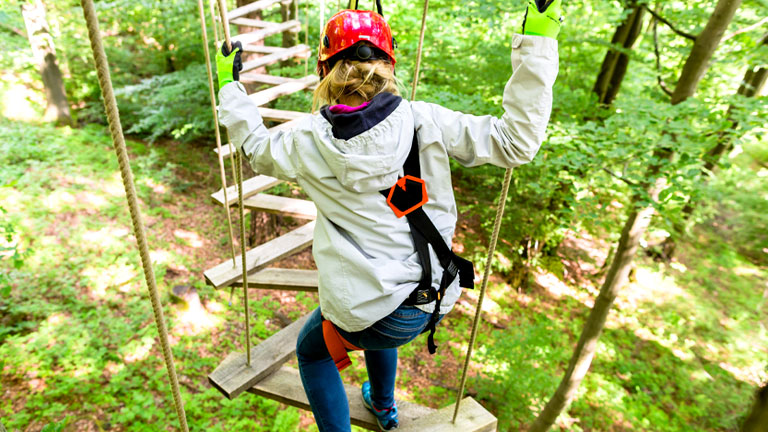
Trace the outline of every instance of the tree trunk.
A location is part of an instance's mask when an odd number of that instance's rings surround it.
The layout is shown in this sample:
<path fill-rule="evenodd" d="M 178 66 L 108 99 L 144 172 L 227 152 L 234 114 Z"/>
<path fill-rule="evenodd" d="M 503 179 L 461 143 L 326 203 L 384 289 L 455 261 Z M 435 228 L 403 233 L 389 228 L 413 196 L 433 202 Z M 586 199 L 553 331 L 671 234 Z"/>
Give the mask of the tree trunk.
<path fill-rule="evenodd" d="M 741 432 L 768 432 L 768 384 L 758 390 L 755 395 L 755 400 L 750 412 L 741 429 Z"/>
<path fill-rule="evenodd" d="M 762 67 L 758 67 L 756 71 L 754 66 L 750 66 L 745 73 L 738 90 L 736 94 L 749 98 L 760 95 L 766 83 L 768 76 L 768 68 Z M 728 152 L 733 148 L 733 144 L 728 134 L 724 131 L 718 135 L 717 144 L 711 149 L 707 153 L 704 157 L 704 164 L 698 176 L 706 176 L 713 171 L 718 164 L 723 155 Z M 667 237 L 661 245 L 662 258 L 665 260 L 671 260 L 675 253 L 676 247 L 676 236 L 684 232 L 686 228 L 686 223 L 695 210 L 695 203 L 689 200 L 683 208 L 680 222 L 675 224 L 673 236 Z M 729 106 L 727 118 L 731 123 L 730 129 L 732 130 L 738 127 L 738 123 L 732 116 L 733 106 Z M 768 45 L 768 34 L 762 39 L 762 44 Z"/>
<path fill-rule="evenodd" d="M 48 121 L 55 121 L 59 124 L 71 125 L 72 121 L 68 101 L 63 83 L 62 73 L 58 66 L 55 53 L 55 48 L 46 17 L 45 7 L 41 0 L 34 0 L 22 4 L 21 9 L 31 47 L 39 66 L 39 70 L 44 85 L 47 102 L 44 119 Z"/>
<path fill-rule="evenodd" d="M 251 52 L 243 52 L 241 56 L 243 63 L 256 59 L 263 55 Z M 238 25 L 238 34 L 243 34 L 258 30 L 258 28 L 244 25 Z M 263 13 L 260 9 L 259 11 L 249 13 L 244 17 L 247 18 L 262 20 L 263 18 Z M 240 7 L 254 2 L 258 0 L 236 0 L 236 7 Z M 266 74 L 266 67 L 261 67 L 251 70 L 255 73 Z M 248 92 L 249 93 L 253 92 L 258 85 L 246 84 L 245 86 Z M 248 45 L 263 46 L 265 41 L 259 40 L 248 44 Z"/>
<path fill-rule="evenodd" d="M 679 80 L 673 93 L 671 102 L 673 105 L 683 102 L 694 94 L 699 82 L 708 68 L 710 59 L 714 53 L 742 0 L 719 0 L 705 28 L 697 38 L 684 66 Z"/>
<path fill-rule="evenodd" d="M 626 280 L 638 245 L 648 226 L 654 211 L 652 205 L 638 210 L 637 202 L 641 197 L 636 196 L 633 200 L 629 217 L 623 228 L 621 237 L 610 268 L 594 306 L 585 324 L 566 373 L 554 395 L 539 415 L 530 429 L 531 432 L 542 432 L 549 429 L 563 410 L 570 404 L 591 363 L 599 336 L 606 321 L 607 315 L 619 289 Z M 680 103 L 693 95 L 700 80 L 708 68 L 708 64 L 736 10 L 741 5 L 741 0 L 719 0 L 717 5 L 705 28 L 696 40 L 673 93 L 672 104 Z M 645 189 L 654 201 L 667 181 L 662 175 Z M 659 160 L 669 160 L 675 155 L 671 150 L 662 148 L 654 151 Z M 647 178 L 652 179 L 661 173 L 662 165 L 649 166 Z"/>
<path fill-rule="evenodd" d="M 610 48 L 605 57 L 595 84 L 593 90 L 598 96 L 598 102 L 609 106 L 617 95 L 626 72 L 629 61 L 629 55 Z M 611 42 L 613 46 L 620 46 L 627 50 L 631 49 L 638 38 L 642 28 L 645 9 L 642 5 L 638 5 L 636 0 L 630 0 L 627 8 L 629 15 L 617 28 Z"/>
<path fill-rule="evenodd" d="M 294 0 L 289 3 L 280 3 L 282 22 L 298 19 L 298 0 Z M 282 46 L 286 48 L 294 46 L 299 43 L 299 33 L 297 29 L 282 32 Z M 288 59 L 281 62 L 281 65 L 286 66 L 292 64 L 292 59 Z"/>

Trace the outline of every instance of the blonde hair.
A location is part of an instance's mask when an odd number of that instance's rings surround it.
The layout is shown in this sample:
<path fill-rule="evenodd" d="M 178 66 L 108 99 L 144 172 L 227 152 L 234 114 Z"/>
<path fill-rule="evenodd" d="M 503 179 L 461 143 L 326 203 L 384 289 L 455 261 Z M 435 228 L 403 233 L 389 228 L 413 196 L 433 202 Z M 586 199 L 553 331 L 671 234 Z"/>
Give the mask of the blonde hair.
<path fill-rule="evenodd" d="M 343 59 L 337 61 L 329 73 L 323 78 L 314 91 L 313 98 L 312 110 L 316 111 L 318 107 L 325 104 L 334 105 L 338 104 L 341 99 L 357 96 L 365 101 L 369 101 L 375 96 L 383 92 L 387 92 L 400 95 L 399 86 L 392 67 L 388 61 L 382 60 L 376 60 L 363 62 Z"/>

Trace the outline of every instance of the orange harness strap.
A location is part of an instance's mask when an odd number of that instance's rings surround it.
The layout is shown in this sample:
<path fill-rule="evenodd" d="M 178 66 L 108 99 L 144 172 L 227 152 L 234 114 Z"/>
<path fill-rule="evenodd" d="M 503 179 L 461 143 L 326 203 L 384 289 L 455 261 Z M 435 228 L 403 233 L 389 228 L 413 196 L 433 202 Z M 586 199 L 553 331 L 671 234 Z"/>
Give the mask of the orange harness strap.
<path fill-rule="evenodd" d="M 338 370 L 341 371 L 352 364 L 346 350 L 364 350 L 352 344 L 351 344 L 342 337 L 332 322 L 323 318 L 322 327 L 324 340 L 329 353 L 333 359 Z"/>

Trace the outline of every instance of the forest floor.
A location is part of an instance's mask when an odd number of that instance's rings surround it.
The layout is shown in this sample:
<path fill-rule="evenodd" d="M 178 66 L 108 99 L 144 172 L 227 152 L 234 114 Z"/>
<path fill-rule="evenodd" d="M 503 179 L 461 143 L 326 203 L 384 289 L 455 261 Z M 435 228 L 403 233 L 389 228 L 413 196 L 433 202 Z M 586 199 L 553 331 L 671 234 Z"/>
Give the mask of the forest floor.
<path fill-rule="evenodd" d="M 40 431 L 49 423 L 67 424 L 63 430 L 82 431 L 174 430 L 175 418 L 163 363 L 109 135 L 101 125 L 72 129 L 0 120 L 0 205 L 17 232 L 0 247 L 16 244 L 27 253 L 19 270 L 0 260 L 0 270 L 11 278 L 11 294 L 0 300 L 0 421 L 10 430 Z M 737 254 L 715 226 L 705 226 L 679 248 L 678 258 L 668 265 L 641 256 L 610 317 L 595 359 L 572 407 L 557 421 L 561 430 L 586 431 L 734 431 L 747 411 L 754 388 L 766 380 L 768 272 Z M 129 146 L 177 366 L 189 421 L 194 430 L 248 430 L 275 431 L 316 430 L 311 414 L 247 394 L 229 402 L 207 383 L 206 375 L 229 353 L 243 348 L 243 327 L 241 294 L 215 290 L 205 284 L 201 273 L 229 256 L 226 214 L 208 198 L 219 185 L 218 166 L 209 146 L 168 141 L 151 145 L 131 140 Z M 519 430 L 529 424 L 556 387 L 599 287 L 610 244 L 595 233 L 571 232 L 558 251 L 559 265 L 534 269 L 526 290 L 512 289 L 505 274 L 492 277 L 467 391 L 499 417 L 499 431 Z M 401 349 L 397 397 L 438 408 L 453 401 L 477 295 L 468 291 L 437 333 L 438 355 L 429 356 L 423 338 Z M 262 340 L 317 306 L 316 294 L 253 290 L 250 294 L 254 340 Z M 255 214 L 256 244 L 286 232 L 301 221 Z M 194 287 L 201 305 L 170 302 L 172 288 Z M 354 354 L 354 366 L 344 372 L 345 381 L 358 385 L 366 379 L 362 355 Z M 279 262 L 279 266 L 311 269 L 313 262 L 309 250 Z M 459 240 L 482 230 L 473 215 L 463 215 Z M 294 185 L 280 185 L 271 192 L 292 196 L 300 193 Z M 457 199 L 470 194 L 458 189 Z M 484 234 L 471 241 L 485 243 Z"/>

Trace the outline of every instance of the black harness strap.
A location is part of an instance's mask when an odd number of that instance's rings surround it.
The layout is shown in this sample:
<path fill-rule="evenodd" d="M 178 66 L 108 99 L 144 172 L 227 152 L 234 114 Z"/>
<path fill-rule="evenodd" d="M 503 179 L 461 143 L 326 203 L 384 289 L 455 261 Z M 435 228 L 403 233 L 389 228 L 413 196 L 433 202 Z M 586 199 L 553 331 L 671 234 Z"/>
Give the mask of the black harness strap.
<path fill-rule="evenodd" d="M 437 347 L 434 341 L 434 335 L 439 317 L 440 305 L 447 288 L 459 275 L 459 286 L 466 288 L 474 289 L 474 270 L 472 262 L 462 258 L 453 253 L 420 204 L 420 206 L 406 214 L 414 244 L 422 266 L 422 277 L 417 288 L 413 291 L 405 303 L 413 305 L 422 305 L 435 301 L 435 308 L 427 328 L 430 332 L 428 339 L 428 347 L 430 354 L 434 354 Z M 393 190 L 390 201 L 394 206 L 403 211 L 425 201 L 423 194 L 423 183 L 406 179 L 404 191 L 396 190 L 402 186 L 395 185 L 390 189 L 379 191 L 387 198 Z M 418 141 L 415 130 L 410 151 L 403 166 L 405 176 L 410 176 L 420 179 L 420 167 Z M 439 290 L 433 289 L 431 281 L 431 262 L 428 245 L 431 245 L 443 269 Z"/>

